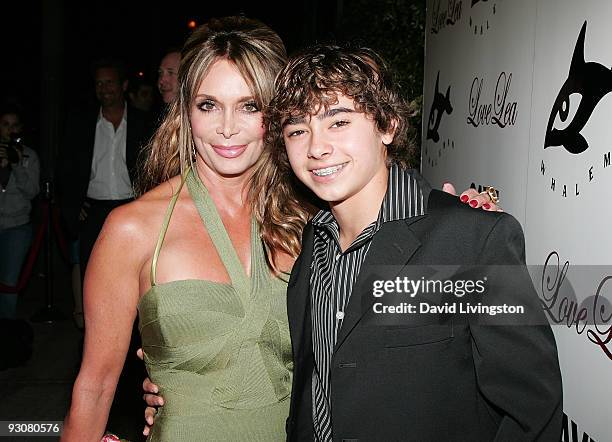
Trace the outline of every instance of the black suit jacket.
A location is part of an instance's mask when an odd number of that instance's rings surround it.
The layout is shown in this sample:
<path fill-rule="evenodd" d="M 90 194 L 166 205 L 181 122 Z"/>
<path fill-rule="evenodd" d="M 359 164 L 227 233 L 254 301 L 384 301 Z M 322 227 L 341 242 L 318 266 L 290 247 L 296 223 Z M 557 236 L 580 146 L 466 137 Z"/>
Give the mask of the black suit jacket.
<path fill-rule="evenodd" d="M 374 238 L 351 297 L 333 354 L 331 373 L 331 404 L 334 441 L 494 441 L 560 440 L 562 412 L 562 387 L 555 342 L 524 264 L 524 238 L 519 223 L 509 215 L 472 210 L 453 197 L 438 191 L 430 191 L 426 215 L 384 224 Z M 373 303 L 382 300 L 372 296 L 372 282 L 381 276 L 377 266 L 399 266 L 400 274 L 420 265 L 459 265 L 466 271 L 488 265 L 512 265 L 508 267 L 493 267 L 489 279 L 493 285 L 486 293 L 490 305 L 507 303 L 526 306 L 532 325 L 495 324 L 496 318 L 461 314 L 380 316 L 372 312 Z M 288 313 L 293 350 L 294 372 L 290 414 L 287 423 L 288 441 L 313 441 L 311 377 L 313 370 L 309 281 L 313 247 L 313 228 L 307 224 L 303 237 L 303 250 L 294 267 L 288 287 Z M 501 278 L 511 278 L 500 285 L 494 285 Z"/>
<path fill-rule="evenodd" d="M 64 217 L 70 229 L 75 233 L 78 223 L 78 214 L 85 199 L 89 183 L 92 165 L 96 126 L 100 108 L 95 107 L 82 112 L 72 112 L 66 121 L 60 153 L 56 170 L 59 198 Z M 133 184 L 137 174 L 137 164 L 143 148 L 148 142 L 153 133 L 154 121 L 150 115 L 128 105 L 127 109 L 126 158 L 126 163 L 131 180 Z"/>

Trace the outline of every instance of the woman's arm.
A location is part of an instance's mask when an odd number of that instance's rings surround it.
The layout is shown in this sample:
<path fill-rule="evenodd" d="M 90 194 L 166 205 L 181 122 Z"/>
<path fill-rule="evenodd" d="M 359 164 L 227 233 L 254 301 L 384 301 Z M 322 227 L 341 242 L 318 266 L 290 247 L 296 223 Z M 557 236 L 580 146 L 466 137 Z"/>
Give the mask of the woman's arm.
<path fill-rule="evenodd" d="M 85 277 L 84 288 L 85 336 L 82 364 L 73 388 L 71 407 L 65 421 L 62 441 L 99 441 L 104 433 L 117 382 L 124 363 L 130 340 L 132 325 L 137 313 L 136 307 L 139 299 L 139 276 L 143 246 L 142 229 L 137 227 L 140 223 L 129 217 L 130 210 L 124 206 L 114 210 L 107 219 L 94 247 Z"/>

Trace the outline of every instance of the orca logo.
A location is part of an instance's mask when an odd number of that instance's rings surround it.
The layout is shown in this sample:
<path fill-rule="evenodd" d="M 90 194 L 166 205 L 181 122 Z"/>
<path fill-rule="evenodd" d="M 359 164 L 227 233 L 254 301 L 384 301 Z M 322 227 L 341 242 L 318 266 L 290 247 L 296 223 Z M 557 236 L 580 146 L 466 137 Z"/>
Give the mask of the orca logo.
<path fill-rule="evenodd" d="M 453 110 L 450 100 L 450 92 L 451 86 L 449 85 L 445 95 L 439 92 L 439 81 L 440 71 L 438 71 L 435 86 L 434 97 L 429 114 L 427 134 L 427 139 L 431 139 L 437 143 L 440 138 L 438 131 L 442 117 L 444 113 L 451 114 Z"/>
<path fill-rule="evenodd" d="M 434 94 L 428 120 L 427 129 L 426 140 L 432 140 L 432 142 L 437 144 L 441 138 L 439 132 L 440 125 L 444 114 L 450 115 L 453 111 L 453 108 L 450 99 L 451 86 L 449 84 L 445 94 L 441 93 L 439 84 L 440 72 L 438 70 L 435 86 Z M 437 165 L 437 159 L 442 156 L 442 151 L 448 147 L 454 149 L 454 141 L 450 139 L 444 139 L 441 147 L 438 146 L 434 154 L 434 146 L 431 146 L 429 142 L 425 142 L 425 158 L 428 164 L 433 167 Z"/>
<path fill-rule="evenodd" d="M 601 64 L 594 62 L 585 62 L 584 49 L 587 21 L 585 21 L 579 34 L 571 61 L 568 77 L 561 88 L 553 105 L 548 122 L 545 139 L 544 148 L 562 146 L 571 154 L 580 154 L 589 148 L 589 144 L 580 132 L 585 126 L 592 114 L 596 106 L 603 97 L 612 91 L 612 70 Z"/>
<path fill-rule="evenodd" d="M 483 35 L 485 31 L 489 31 L 490 27 L 489 19 L 491 15 L 495 15 L 497 11 L 496 4 L 494 1 L 491 1 L 491 9 L 483 13 L 470 13 L 469 25 L 471 30 L 473 28 L 474 35 Z M 474 10 L 475 6 L 479 4 L 483 5 L 489 4 L 489 0 L 471 0 L 471 10 Z"/>
<path fill-rule="evenodd" d="M 584 54 L 587 24 L 586 20 L 582 26 L 575 44 L 569 68 L 569 72 L 554 101 L 549 116 L 543 143 L 542 158 L 540 162 L 540 173 L 544 178 L 548 175 L 551 192 L 559 192 L 566 199 L 568 195 L 579 197 L 583 185 L 592 183 L 601 172 L 612 171 L 611 151 L 603 152 L 602 161 L 599 165 L 593 162 L 593 156 L 589 153 L 583 157 L 585 162 L 583 172 L 577 175 L 576 169 L 568 170 L 563 175 L 549 174 L 549 165 L 545 160 L 546 156 L 555 155 L 551 151 L 562 153 L 564 151 L 554 148 L 561 147 L 573 156 L 584 153 L 592 146 L 582 133 L 591 119 L 600 122 L 602 113 L 593 118 L 594 111 L 600 102 L 612 92 L 612 70 L 605 65 L 592 61 L 586 62 Z"/>

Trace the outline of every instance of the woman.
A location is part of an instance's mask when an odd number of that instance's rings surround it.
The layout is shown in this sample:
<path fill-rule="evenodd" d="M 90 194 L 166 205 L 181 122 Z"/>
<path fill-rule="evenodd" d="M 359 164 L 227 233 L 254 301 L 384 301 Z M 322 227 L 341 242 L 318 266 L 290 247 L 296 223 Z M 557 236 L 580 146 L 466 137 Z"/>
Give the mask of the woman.
<path fill-rule="evenodd" d="M 288 175 L 264 164 L 269 153 L 264 147 L 261 109 L 272 99 L 274 78 L 285 62 L 285 50 L 279 37 L 265 25 L 245 18 L 226 18 L 212 21 L 195 31 L 184 46 L 179 74 L 179 94 L 154 139 L 143 174 L 142 197 L 111 212 L 97 241 L 85 279 L 85 307 L 86 329 L 83 362 L 74 387 L 72 403 L 64 428 L 63 440 L 99 440 L 104 430 L 117 379 L 129 342 L 131 324 L 138 311 L 146 365 L 153 381 L 159 385 L 166 404 L 158 416 L 149 440 L 284 440 L 292 371 L 291 351 L 286 314 L 286 277 L 300 248 L 300 233 L 310 214 L 308 203 L 297 197 Z M 261 234 L 255 217 L 261 221 L 264 208 L 275 214 Z M 263 192 L 252 192 L 263 182 L 272 182 L 274 198 Z"/>
<path fill-rule="evenodd" d="M 277 226 L 269 253 L 275 270 L 271 272 L 253 215 L 256 195 L 249 195 L 250 183 L 264 148 L 261 110 L 271 98 L 274 78 L 285 62 L 285 49 L 279 37 L 265 25 L 242 17 L 214 20 L 194 32 L 184 46 L 180 74 L 180 92 L 152 142 L 151 153 L 143 172 L 142 197 L 111 212 L 97 241 L 84 281 L 86 330 L 82 365 L 74 386 L 71 406 L 64 428 L 63 440 L 101 440 L 117 381 L 129 342 L 131 325 L 138 311 L 147 367 L 153 380 L 160 385 L 167 403 L 149 440 L 238 440 L 283 440 L 291 378 L 291 354 L 285 308 L 286 277 L 299 246 L 298 233 L 309 213 L 292 200 L 285 209 L 297 215 L 286 226 Z"/>

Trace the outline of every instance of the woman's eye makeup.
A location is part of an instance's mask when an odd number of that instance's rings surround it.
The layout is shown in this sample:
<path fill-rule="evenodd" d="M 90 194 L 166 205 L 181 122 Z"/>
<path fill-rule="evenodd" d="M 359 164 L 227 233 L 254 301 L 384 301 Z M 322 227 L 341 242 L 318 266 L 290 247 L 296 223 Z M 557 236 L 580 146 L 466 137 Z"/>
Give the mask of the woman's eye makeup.
<path fill-rule="evenodd" d="M 252 101 L 245 102 L 243 106 L 243 110 L 247 112 L 252 113 L 259 112 L 259 108 L 256 103 L 256 102 L 252 100 Z"/>
<path fill-rule="evenodd" d="M 203 100 L 196 106 L 202 111 L 211 111 L 215 109 L 215 103 L 211 100 Z"/>
<path fill-rule="evenodd" d="M 201 101 L 197 104 L 197 108 L 202 111 L 206 112 L 215 110 L 219 107 L 215 101 L 208 99 L 206 99 Z M 261 111 L 253 99 L 252 101 L 248 101 L 240 104 L 238 108 L 241 111 L 247 113 L 255 113 Z"/>

